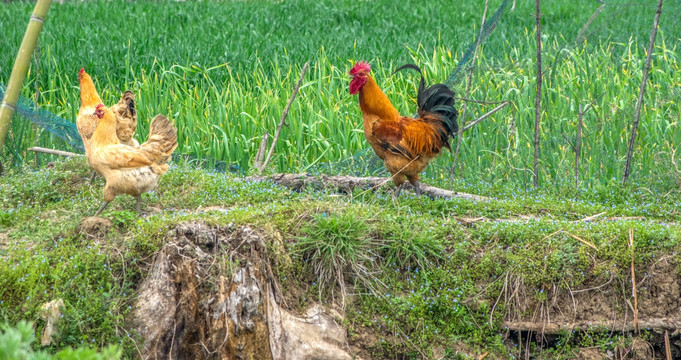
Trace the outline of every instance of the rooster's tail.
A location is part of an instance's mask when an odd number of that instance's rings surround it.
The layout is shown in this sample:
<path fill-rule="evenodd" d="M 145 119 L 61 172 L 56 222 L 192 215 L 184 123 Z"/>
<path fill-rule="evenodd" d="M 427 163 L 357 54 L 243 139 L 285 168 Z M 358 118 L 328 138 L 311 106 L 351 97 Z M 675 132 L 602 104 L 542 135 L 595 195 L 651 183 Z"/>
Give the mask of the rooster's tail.
<path fill-rule="evenodd" d="M 458 130 L 458 126 L 457 122 L 458 112 L 454 105 L 455 101 L 454 97 L 454 93 L 450 88 L 443 84 L 436 84 L 426 88 L 425 81 L 420 68 L 413 64 L 407 64 L 397 69 L 396 72 L 406 69 L 410 69 L 418 71 L 421 75 L 417 98 L 419 116 L 424 119 L 432 119 L 433 117 L 440 123 L 441 127 L 438 134 L 443 146 L 451 150 L 448 140 L 449 136 L 453 136 L 457 134 Z"/>

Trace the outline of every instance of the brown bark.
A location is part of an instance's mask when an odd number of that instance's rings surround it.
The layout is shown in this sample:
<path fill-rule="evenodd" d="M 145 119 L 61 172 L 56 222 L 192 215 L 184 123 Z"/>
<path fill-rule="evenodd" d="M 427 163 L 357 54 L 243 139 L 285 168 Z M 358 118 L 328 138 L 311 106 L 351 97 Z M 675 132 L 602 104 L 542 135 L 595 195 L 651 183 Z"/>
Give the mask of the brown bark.
<path fill-rule="evenodd" d="M 301 190 L 306 187 L 311 186 L 318 188 L 335 188 L 346 193 L 351 193 L 356 187 L 363 188 L 375 189 L 392 183 L 390 178 L 374 177 L 334 176 L 321 175 L 317 176 L 302 174 L 277 174 L 265 177 L 261 176 L 247 177 L 246 180 L 268 180 L 296 190 Z M 421 189 L 423 193 L 432 197 L 455 198 L 462 198 L 475 201 L 486 201 L 490 199 L 486 197 L 464 193 L 456 192 L 435 187 L 424 184 L 421 184 Z M 405 184 L 403 189 L 413 189 L 410 184 Z"/>

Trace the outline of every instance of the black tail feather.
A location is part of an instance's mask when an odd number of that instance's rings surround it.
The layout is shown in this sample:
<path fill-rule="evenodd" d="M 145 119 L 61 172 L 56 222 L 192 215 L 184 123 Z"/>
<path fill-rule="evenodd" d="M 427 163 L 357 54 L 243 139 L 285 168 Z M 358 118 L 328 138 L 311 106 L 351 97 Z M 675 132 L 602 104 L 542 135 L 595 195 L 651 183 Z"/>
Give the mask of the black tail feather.
<path fill-rule="evenodd" d="M 123 98 L 127 103 L 127 107 L 126 109 L 129 116 L 135 116 L 136 112 L 135 101 L 135 97 L 133 92 L 128 90 L 124 93 Z"/>
<path fill-rule="evenodd" d="M 421 78 L 417 95 L 418 112 L 420 117 L 424 117 L 428 114 L 438 116 L 446 132 L 439 134 L 444 146 L 451 150 L 448 141 L 448 137 L 456 135 L 458 131 L 458 124 L 457 122 L 458 112 L 454 105 L 455 104 L 454 93 L 450 88 L 443 84 L 436 84 L 426 88 L 425 81 L 421 69 L 417 66 L 413 64 L 407 64 L 394 71 L 397 72 L 406 69 L 416 70 L 421 74 Z"/>

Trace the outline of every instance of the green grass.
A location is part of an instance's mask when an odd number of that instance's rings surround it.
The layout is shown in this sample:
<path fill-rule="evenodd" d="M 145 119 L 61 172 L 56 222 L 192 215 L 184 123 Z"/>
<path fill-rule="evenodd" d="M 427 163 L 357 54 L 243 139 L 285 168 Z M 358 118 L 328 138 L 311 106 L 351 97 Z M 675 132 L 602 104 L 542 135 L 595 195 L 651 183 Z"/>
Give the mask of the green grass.
<path fill-rule="evenodd" d="M 0 324 L 0 359 L 5 360 L 21 359 L 30 360 L 48 360 L 52 359 L 71 360 L 81 360 L 85 359 L 98 360 L 109 360 L 120 359 L 121 354 L 114 347 L 110 347 L 99 353 L 95 350 L 82 347 L 75 349 L 68 348 L 61 351 L 53 356 L 44 351 L 34 351 L 30 345 L 35 341 L 35 336 L 32 325 L 27 322 L 19 322 L 16 327 L 11 327 L 6 324 Z"/>
<path fill-rule="evenodd" d="M 15 169 L 0 185 L 0 317 L 13 324 L 21 320 L 36 321 L 40 305 L 60 297 L 66 304 L 58 344 L 47 349 L 52 354 L 66 347 L 117 345 L 128 358 L 136 353 L 132 339 L 124 331 L 139 286 L 156 251 L 167 241 L 165 235 L 180 222 L 198 220 L 223 228 L 248 224 L 268 234 L 280 233 L 284 251 L 273 251 L 272 266 L 284 289 L 299 294 L 291 304 L 304 310 L 312 301 L 340 302 L 345 291 L 355 295 L 345 300 L 350 341 L 362 341 L 358 334 L 370 332 L 378 339 L 365 350 L 377 358 L 388 358 L 403 354 L 412 359 L 442 348 L 455 357 L 463 344 L 469 353 L 482 349 L 502 358 L 517 354 L 507 347 L 502 326 L 503 314 L 519 310 L 513 302 L 493 304 L 503 291 L 503 280 L 507 275 L 520 280 L 533 301 L 547 301 L 547 287 L 582 289 L 614 279 L 614 283 L 626 283 L 630 276 L 629 229 L 635 229 L 635 269 L 642 274 L 662 256 L 677 264 L 681 238 L 677 196 L 658 197 L 645 191 L 635 192 L 589 191 L 576 200 L 555 197 L 551 191 L 507 196 L 503 193 L 487 202 L 418 198 L 406 193 L 395 203 L 389 191 L 368 192 L 357 190 L 350 196 L 339 196 L 327 190 L 295 192 L 268 182 L 252 182 L 230 175 L 175 164 L 161 180 L 158 190 L 142 197 L 145 209 L 161 209 L 139 218 L 133 215 L 134 198 L 120 195 L 102 214 L 114 222 L 110 232 L 95 240 L 77 230 L 82 219 L 93 214 L 101 203 L 102 179 L 89 183 L 89 170 L 82 157 L 56 163 L 54 169 Z M 610 348 L 596 331 L 571 340 L 569 334 L 552 353 L 569 358 L 570 350 L 582 343 Z M 488 220 L 464 227 L 458 218 L 484 217 Z M 590 222 L 573 221 L 603 212 L 603 217 Z M 595 245 L 598 251 L 582 244 L 569 233 Z M 617 340 L 626 343 L 630 336 Z"/>
<path fill-rule="evenodd" d="M 248 172 L 263 132 L 273 133 L 305 60 L 312 62 L 278 143 L 270 171 L 320 171 L 338 173 L 379 173 L 383 167 L 376 161 L 361 131 L 361 118 L 356 98 L 347 94 L 348 71 L 354 60 L 371 60 L 376 79 L 402 114 L 414 114 L 417 77 L 411 74 L 390 75 L 402 63 L 415 62 L 424 68 L 428 82 L 444 81 L 453 71 L 467 46 L 473 41 L 481 12 L 480 5 L 472 2 L 452 4 L 415 2 L 297 1 L 293 2 L 97 2 L 54 4 L 41 37 L 40 76 L 41 106 L 73 121 L 79 105 L 76 72 L 83 66 L 94 76 L 104 101 L 111 104 L 128 87 L 137 93 L 140 117 L 139 138 L 145 138 L 150 117 L 160 112 L 174 118 L 179 130 L 179 152 L 231 164 L 232 169 Z M 588 29 L 585 44 L 575 44 L 576 35 L 598 4 L 591 0 L 544 3 L 543 12 L 545 81 L 542 118 L 540 176 L 543 186 L 560 191 L 574 189 L 574 140 L 578 107 L 595 102 L 585 117 L 581 172 L 584 186 L 606 185 L 621 176 L 655 1 L 648 0 L 635 4 L 613 1 Z M 518 1 L 515 11 L 507 13 L 481 51 L 471 94 L 472 99 L 491 101 L 511 100 L 512 104 L 463 136 L 461 181 L 529 185 L 531 178 L 535 70 L 532 4 Z M 674 184 L 669 155 L 681 138 L 678 122 L 681 75 L 677 44 L 681 23 L 673 16 L 680 3 L 676 0 L 665 4 L 641 121 L 633 166 L 633 181 L 640 186 L 668 191 Z M 7 78 L 32 5 L 16 1 L 0 8 L 0 24 L 3 30 L 0 79 Z M 15 120 L 4 157 L 17 164 L 34 162 L 25 149 L 32 145 L 66 148 L 46 132 L 38 132 L 38 140 L 24 118 Z M 446 152 L 425 172 L 429 183 L 443 183 L 453 156 Z M 32 67 L 22 94 L 32 98 L 37 74 Z M 469 118 L 486 113 L 491 107 L 470 104 Z M 459 82 L 454 91 L 462 96 L 464 85 Z M 495 9 L 501 1 L 491 1 L 490 8 Z"/>

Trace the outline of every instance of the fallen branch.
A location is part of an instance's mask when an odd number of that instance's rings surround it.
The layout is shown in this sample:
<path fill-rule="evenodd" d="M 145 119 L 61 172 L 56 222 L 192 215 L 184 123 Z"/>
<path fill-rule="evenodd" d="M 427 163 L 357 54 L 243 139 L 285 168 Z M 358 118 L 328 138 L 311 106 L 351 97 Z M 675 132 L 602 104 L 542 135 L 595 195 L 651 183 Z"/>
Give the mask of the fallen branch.
<path fill-rule="evenodd" d="M 38 152 L 43 153 L 54 155 L 67 157 L 84 156 L 83 154 L 78 154 L 70 152 L 52 149 L 50 149 L 39 147 L 32 147 L 27 150 L 32 151 L 38 153 Z"/>
<path fill-rule="evenodd" d="M 566 331 L 592 331 L 601 330 L 610 332 L 611 331 L 635 331 L 633 323 L 622 325 L 621 321 L 607 320 L 602 321 L 564 322 L 566 323 L 556 322 L 549 323 L 543 322 L 520 321 L 514 322 L 505 322 L 504 327 L 512 331 L 541 331 L 543 328 L 545 334 L 557 334 Z M 638 326 L 647 329 L 665 330 L 674 331 L 681 328 L 681 319 L 661 318 L 638 321 Z"/>
<path fill-rule="evenodd" d="M 272 144 L 265 160 L 262 164 L 258 169 L 261 172 L 267 165 L 273 153 L 281 131 L 283 127 L 291 105 L 294 100 L 301 85 L 305 74 L 309 66 L 309 62 L 306 62 L 302 68 L 300 77 L 284 110 Z"/>
<path fill-rule="evenodd" d="M 269 176 L 258 176 L 246 177 L 245 179 L 251 181 L 259 181 L 268 180 L 297 191 L 309 186 L 320 188 L 332 187 L 346 193 L 351 193 L 356 188 L 373 187 L 377 188 L 387 183 L 386 178 L 380 177 L 331 176 L 323 175 L 318 176 L 303 174 L 277 174 Z M 421 189 L 423 193 L 432 197 L 455 198 L 462 198 L 475 201 L 489 201 L 487 197 L 464 193 L 456 192 L 435 187 L 424 184 L 421 184 Z M 405 184 L 403 189 L 413 189 L 412 185 Z"/>

